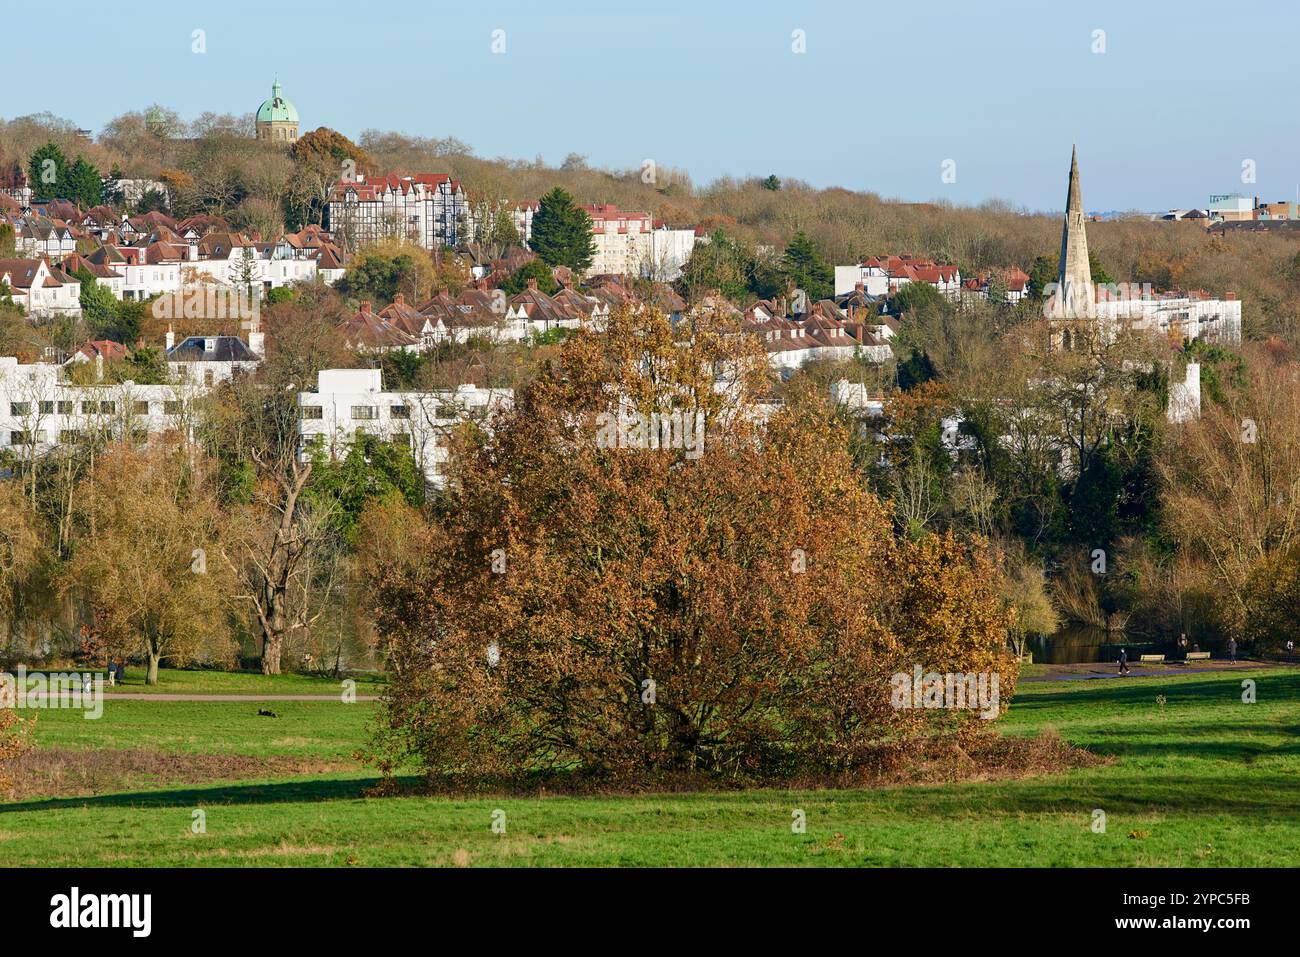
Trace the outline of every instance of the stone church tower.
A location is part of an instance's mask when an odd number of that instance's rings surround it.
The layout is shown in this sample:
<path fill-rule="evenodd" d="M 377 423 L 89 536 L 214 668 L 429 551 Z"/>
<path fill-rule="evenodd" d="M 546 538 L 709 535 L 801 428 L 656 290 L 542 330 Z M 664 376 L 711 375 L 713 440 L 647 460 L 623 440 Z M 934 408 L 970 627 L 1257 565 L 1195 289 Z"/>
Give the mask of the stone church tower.
<path fill-rule="evenodd" d="M 1049 303 L 1050 341 L 1052 348 L 1075 349 L 1087 348 L 1102 331 L 1099 327 L 1087 242 L 1076 148 L 1072 153 L 1065 219 L 1063 226 L 1056 290 Z"/>

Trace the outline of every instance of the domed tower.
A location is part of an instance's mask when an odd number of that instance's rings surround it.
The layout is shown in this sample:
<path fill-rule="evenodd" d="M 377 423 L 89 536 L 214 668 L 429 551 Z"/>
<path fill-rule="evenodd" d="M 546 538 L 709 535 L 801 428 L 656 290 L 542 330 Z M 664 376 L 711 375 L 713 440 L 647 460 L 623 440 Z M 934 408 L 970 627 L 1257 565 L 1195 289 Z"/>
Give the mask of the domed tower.
<path fill-rule="evenodd" d="M 283 97 L 278 77 L 273 84 L 271 98 L 262 103 L 256 114 L 256 137 L 260 140 L 267 140 L 289 145 L 298 140 L 299 118 L 295 106 Z"/>

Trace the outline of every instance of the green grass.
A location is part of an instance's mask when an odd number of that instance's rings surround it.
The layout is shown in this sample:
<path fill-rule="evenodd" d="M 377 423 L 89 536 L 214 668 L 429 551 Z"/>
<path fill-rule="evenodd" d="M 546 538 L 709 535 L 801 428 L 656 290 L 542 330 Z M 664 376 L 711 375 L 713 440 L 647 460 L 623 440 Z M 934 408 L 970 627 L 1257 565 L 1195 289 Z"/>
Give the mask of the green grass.
<path fill-rule="evenodd" d="M 1009 734 L 1032 734 L 1051 726 L 1068 740 L 1115 759 L 1106 766 L 1020 780 L 850 791 L 769 791 L 607 798 L 361 798 L 359 793 L 375 776 L 364 769 L 286 780 L 262 780 L 0 805 L 0 865 L 504 865 L 1243 866 L 1300 865 L 1300 670 L 1273 669 L 1239 673 L 1023 684 L 1002 729 Z M 362 742 L 374 704 L 274 703 L 280 718 L 256 718 L 256 703 L 109 702 L 100 723 L 54 711 L 42 714 L 37 738 L 48 747 L 152 747 L 172 751 L 227 749 L 230 753 L 340 758 Z M 1258 704 L 1241 703 L 1241 679 L 1256 681 Z M 207 833 L 191 833 L 192 811 L 205 810 Z M 1090 830 L 1093 808 L 1107 813 L 1106 833 Z M 791 833 L 793 810 L 806 812 L 807 833 Z M 505 811 L 506 834 L 491 832 L 493 810 Z"/>
<path fill-rule="evenodd" d="M 19 712 L 25 716 L 36 715 L 35 739 L 38 746 L 80 749 L 110 749 L 147 748 L 170 752 L 235 754 L 268 757 L 288 756 L 326 760 L 347 759 L 368 737 L 368 724 L 377 706 L 372 702 L 345 703 L 326 701 L 287 702 L 227 701 L 211 702 L 128 700 L 106 700 L 100 719 L 87 720 L 78 709 L 43 709 Z M 261 709 L 274 711 L 276 718 L 258 715 Z"/>

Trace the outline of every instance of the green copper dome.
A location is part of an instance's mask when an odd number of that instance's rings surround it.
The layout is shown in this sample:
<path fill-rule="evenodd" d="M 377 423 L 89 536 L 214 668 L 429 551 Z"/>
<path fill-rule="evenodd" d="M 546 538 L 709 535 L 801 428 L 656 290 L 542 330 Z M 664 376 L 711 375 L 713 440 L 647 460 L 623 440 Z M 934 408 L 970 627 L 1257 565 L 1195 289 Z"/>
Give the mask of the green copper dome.
<path fill-rule="evenodd" d="M 256 122 L 284 122 L 299 123 L 299 118 L 295 106 L 281 96 L 281 87 L 277 79 L 273 84 L 271 98 L 265 101 L 260 107 L 256 116 Z"/>

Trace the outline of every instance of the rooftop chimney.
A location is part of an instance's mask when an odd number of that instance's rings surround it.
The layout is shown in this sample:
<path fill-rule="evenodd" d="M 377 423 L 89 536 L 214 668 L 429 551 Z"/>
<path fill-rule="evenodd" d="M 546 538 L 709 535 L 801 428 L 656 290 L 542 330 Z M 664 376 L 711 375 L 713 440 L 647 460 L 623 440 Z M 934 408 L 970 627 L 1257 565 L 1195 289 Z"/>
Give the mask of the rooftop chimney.
<path fill-rule="evenodd" d="M 394 305 L 404 305 L 404 294 L 400 293 L 396 293 L 394 297 Z"/>
<path fill-rule="evenodd" d="M 360 305 L 360 311 L 364 314 L 371 314 L 371 301 L 362 301 Z"/>
<path fill-rule="evenodd" d="M 168 352 L 175 346 L 175 336 L 172 328 L 169 324 L 165 337 L 165 348 Z"/>
<path fill-rule="evenodd" d="M 529 278 L 527 281 L 527 288 L 530 290 L 536 290 L 538 286 L 537 285 L 537 280 L 534 278 Z"/>

